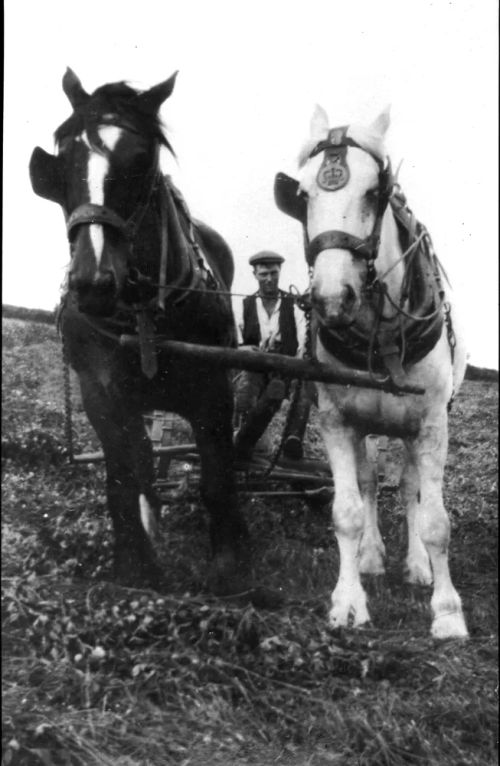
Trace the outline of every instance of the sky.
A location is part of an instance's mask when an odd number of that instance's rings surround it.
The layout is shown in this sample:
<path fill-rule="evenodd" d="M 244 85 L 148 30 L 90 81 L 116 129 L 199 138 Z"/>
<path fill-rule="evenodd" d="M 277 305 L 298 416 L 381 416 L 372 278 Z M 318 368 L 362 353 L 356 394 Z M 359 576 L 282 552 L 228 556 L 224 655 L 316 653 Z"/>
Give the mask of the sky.
<path fill-rule="evenodd" d="M 386 141 L 394 168 L 402 161 L 399 179 L 413 212 L 426 225 L 454 288 L 455 300 L 463 316 L 471 364 L 498 368 L 498 53 L 496 0 L 315 0 L 254 0 L 250 3 L 239 0 L 87 0 L 82 4 L 69 0 L 5 0 L 3 271 L 3 303 L 50 309 L 57 304 L 69 257 L 62 213 L 56 204 L 33 195 L 27 167 L 35 145 L 53 152 L 53 131 L 72 112 L 60 84 L 67 65 L 75 71 L 88 93 L 105 83 L 123 80 L 146 89 L 180 70 L 174 91 L 160 112 L 178 159 L 163 155 L 162 164 L 182 191 L 193 214 L 218 230 L 232 247 L 236 263 L 235 292 L 248 293 L 257 288 L 247 259 L 260 249 L 274 249 L 285 256 L 281 286 L 308 286 L 300 225 L 276 209 L 273 197 L 274 176 L 279 170 L 297 176 L 297 154 L 309 134 L 309 122 L 316 102 L 326 109 L 332 127 L 356 121 L 371 122 L 387 104 L 391 105 L 391 128 Z"/>

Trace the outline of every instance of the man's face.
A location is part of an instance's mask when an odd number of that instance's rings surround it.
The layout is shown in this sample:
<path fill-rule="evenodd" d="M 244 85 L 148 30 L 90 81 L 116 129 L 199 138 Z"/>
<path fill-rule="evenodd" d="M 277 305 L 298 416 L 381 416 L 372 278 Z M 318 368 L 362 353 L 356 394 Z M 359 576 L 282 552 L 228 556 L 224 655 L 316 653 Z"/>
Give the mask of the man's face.
<path fill-rule="evenodd" d="M 278 289 L 280 273 L 281 268 L 279 264 L 257 264 L 254 269 L 254 273 L 259 285 L 259 291 L 263 297 L 275 297 L 278 293 Z"/>

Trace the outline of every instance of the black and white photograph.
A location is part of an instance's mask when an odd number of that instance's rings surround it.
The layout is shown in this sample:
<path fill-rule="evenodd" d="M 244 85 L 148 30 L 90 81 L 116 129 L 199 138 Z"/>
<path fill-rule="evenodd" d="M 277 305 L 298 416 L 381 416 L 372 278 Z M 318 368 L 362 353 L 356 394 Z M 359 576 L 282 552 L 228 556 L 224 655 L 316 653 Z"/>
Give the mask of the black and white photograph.
<path fill-rule="evenodd" d="M 498 4 L 492 0 L 427 0 L 185 1 L 5 0 L 2 313 L 2 766 L 493 766 L 498 760 Z"/>

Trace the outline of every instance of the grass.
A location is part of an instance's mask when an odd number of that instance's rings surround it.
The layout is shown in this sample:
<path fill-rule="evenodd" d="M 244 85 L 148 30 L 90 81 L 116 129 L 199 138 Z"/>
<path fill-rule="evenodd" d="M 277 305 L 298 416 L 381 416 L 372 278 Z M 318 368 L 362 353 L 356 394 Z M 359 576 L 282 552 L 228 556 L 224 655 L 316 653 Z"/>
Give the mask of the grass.
<path fill-rule="evenodd" d="M 471 640 L 436 642 L 430 636 L 429 592 L 405 589 L 400 580 L 405 541 L 404 518 L 397 494 L 389 486 L 380 494 L 382 531 L 389 554 L 386 579 L 369 589 L 373 627 L 358 631 L 329 629 L 325 618 L 338 567 L 338 558 L 327 508 L 312 510 L 300 499 L 247 498 L 243 505 L 255 541 L 255 573 L 266 585 L 283 588 L 288 603 L 274 612 L 207 596 L 204 588 L 208 553 L 206 523 L 195 489 L 165 503 L 159 552 L 170 587 L 163 593 L 119 588 L 110 581 L 111 532 L 105 508 L 103 469 L 98 466 L 69 466 L 63 436 L 63 391 L 59 344 L 52 329 L 9 320 L 4 321 L 3 454 L 3 764 L 13 766 L 199 766 L 203 764 L 317 766 L 368 766 L 410 764 L 437 766 L 487 766 L 497 762 L 497 487 L 496 419 L 499 384 L 495 381 L 467 380 L 454 406 L 450 426 L 450 451 L 444 496 L 452 521 L 451 566 L 455 584 L 462 596 Z M 77 386 L 73 385 L 74 427 L 79 449 L 92 450 L 98 446 L 82 412 Z M 322 449 L 314 416 L 307 433 L 307 452 L 320 456 Z M 398 460 L 399 448 L 393 446 L 390 459 Z M 180 422 L 176 437 L 184 439 Z"/>

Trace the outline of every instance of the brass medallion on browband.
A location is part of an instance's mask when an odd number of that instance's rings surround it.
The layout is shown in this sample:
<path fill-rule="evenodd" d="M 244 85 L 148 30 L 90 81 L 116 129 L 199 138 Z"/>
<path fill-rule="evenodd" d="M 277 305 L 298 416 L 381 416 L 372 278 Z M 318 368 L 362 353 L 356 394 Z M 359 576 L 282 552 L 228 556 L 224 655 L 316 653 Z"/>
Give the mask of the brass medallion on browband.
<path fill-rule="evenodd" d="M 323 160 L 317 175 L 317 184 L 323 189 L 327 191 L 335 191 L 345 186 L 349 180 L 350 174 L 346 161 L 346 155 L 349 142 L 346 139 L 347 125 L 329 130 L 327 141 L 320 142 L 310 155 L 313 156 L 320 151 L 324 151 Z"/>
<path fill-rule="evenodd" d="M 323 160 L 317 175 L 317 184 L 323 189 L 327 191 L 335 191 L 343 187 L 347 184 L 350 175 L 346 160 L 347 146 L 335 147 L 324 149 Z"/>

